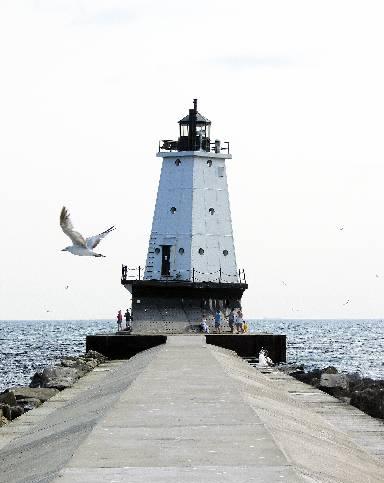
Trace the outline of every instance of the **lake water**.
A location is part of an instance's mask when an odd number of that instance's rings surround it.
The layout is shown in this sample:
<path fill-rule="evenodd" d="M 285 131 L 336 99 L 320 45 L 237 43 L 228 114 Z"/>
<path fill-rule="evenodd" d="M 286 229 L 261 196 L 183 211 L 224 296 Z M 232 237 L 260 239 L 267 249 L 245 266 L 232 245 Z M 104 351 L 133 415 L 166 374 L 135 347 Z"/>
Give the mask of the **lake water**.
<path fill-rule="evenodd" d="M 264 332 L 287 334 L 287 354 L 288 362 L 304 364 L 306 368 L 321 367 L 332 365 L 343 371 L 353 372 L 357 371 L 366 376 L 384 379 L 384 322 L 380 320 L 248 320 L 251 332 Z M 85 351 L 85 335 L 103 332 L 112 332 L 117 328 L 114 320 L 96 320 L 92 321 L 0 321 L 0 391 L 13 385 L 28 385 L 31 377 L 35 372 L 65 356 L 79 354 Z"/>
<path fill-rule="evenodd" d="M 287 361 L 294 363 L 303 363 L 306 369 L 325 367 L 329 365 L 335 366 L 338 370 L 346 372 L 358 372 L 362 375 L 378 379 L 384 379 L 384 320 L 317 320 L 311 319 L 309 320 L 262 320 L 252 321 L 250 325 L 253 332 L 259 332 L 263 331 L 287 335 Z"/>

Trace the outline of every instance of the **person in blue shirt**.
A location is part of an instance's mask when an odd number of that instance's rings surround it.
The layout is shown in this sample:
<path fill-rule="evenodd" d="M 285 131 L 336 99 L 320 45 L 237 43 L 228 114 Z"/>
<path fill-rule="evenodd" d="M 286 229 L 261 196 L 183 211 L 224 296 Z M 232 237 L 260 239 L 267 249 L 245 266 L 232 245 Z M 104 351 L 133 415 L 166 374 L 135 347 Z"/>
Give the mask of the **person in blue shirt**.
<path fill-rule="evenodd" d="M 216 332 L 220 333 L 221 331 L 221 313 L 219 309 L 217 309 L 214 317 L 215 323 L 215 328 Z"/>

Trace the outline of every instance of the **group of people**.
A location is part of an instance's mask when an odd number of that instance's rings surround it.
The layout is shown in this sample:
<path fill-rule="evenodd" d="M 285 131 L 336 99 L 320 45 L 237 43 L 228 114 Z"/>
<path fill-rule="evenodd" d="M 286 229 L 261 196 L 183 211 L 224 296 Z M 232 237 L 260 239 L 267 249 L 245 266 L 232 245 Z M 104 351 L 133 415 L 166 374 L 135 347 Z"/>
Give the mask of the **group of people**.
<path fill-rule="evenodd" d="M 122 311 L 118 309 L 117 317 L 117 321 L 118 331 L 122 331 L 122 330 L 128 331 L 132 331 L 132 327 L 131 322 L 133 319 L 130 313 L 129 309 L 126 309 L 124 316 L 126 324 L 126 327 L 123 329 L 122 324 L 123 318 Z"/>
<path fill-rule="evenodd" d="M 247 323 L 243 320 L 243 316 L 242 312 L 240 308 L 236 309 L 232 309 L 230 313 L 227 318 L 231 333 L 234 333 L 235 329 L 237 334 L 244 333 L 248 332 L 248 327 Z M 223 318 L 222 314 L 219 309 L 217 309 L 214 316 L 214 327 L 216 333 L 222 333 L 222 326 Z M 201 323 L 201 329 L 203 333 L 209 333 L 209 327 L 207 321 L 207 317 L 203 315 L 203 319 Z"/>
<path fill-rule="evenodd" d="M 233 308 L 227 318 L 228 323 L 231 333 L 234 333 L 236 328 L 236 333 L 239 334 L 248 332 L 248 327 L 247 323 L 243 320 L 243 316 L 242 312 L 240 308 Z M 126 309 L 124 316 L 126 324 L 125 328 L 122 327 L 123 317 L 121 309 L 119 309 L 117 315 L 117 330 L 120 331 L 124 330 L 130 332 L 132 329 L 132 325 L 131 323 L 133 319 L 129 309 Z M 216 333 L 222 333 L 223 316 L 220 310 L 218 308 L 213 316 L 214 324 L 214 328 Z M 208 333 L 210 332 L 206 316 L 204 315 L 200 326 L 203 333 Z"/>

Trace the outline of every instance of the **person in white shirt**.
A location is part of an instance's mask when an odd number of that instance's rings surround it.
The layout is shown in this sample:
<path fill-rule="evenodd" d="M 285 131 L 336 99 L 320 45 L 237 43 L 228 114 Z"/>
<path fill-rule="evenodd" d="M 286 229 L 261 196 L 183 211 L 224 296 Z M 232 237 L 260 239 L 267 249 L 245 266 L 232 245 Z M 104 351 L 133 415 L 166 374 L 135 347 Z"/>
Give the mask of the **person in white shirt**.
<path fill-rule="evenodd" d="M 237 312 L 236 324 L 237 334 L 242 333 L 243 331 L 243 315 L 241 311 L 241 309 L 240 308 Z"/>
<path fill-rule="evenodd" d="M 204 317 L 201 323 L 201 328 L 203 333 L 209 333 L 209 328 L 207 324 L 207 319 Z"/>

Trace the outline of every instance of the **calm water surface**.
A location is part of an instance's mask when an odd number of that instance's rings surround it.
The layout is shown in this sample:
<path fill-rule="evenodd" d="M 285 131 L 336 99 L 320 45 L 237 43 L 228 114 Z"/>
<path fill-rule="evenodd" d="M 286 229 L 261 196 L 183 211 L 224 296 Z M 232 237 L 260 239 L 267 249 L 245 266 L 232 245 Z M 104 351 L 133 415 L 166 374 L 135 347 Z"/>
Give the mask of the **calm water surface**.
<path fill-rule="evenodd" d="M 306 368 L 321 367 L 332 365 L 343 371 L 353 372 L 358 371 L 363 375 L 384 379 L 384 322 L 379 320 L 249 320 L 251 331 L 260 332 L 282 333 L 287 335 L 287 350 L 288 362 L 304 363 Z M 116 327 L 115 320 L 97 320 L 95 321 L 0 321 L 0 391 L 13 385 L 29 384 L 31 376 L 37 371 L 65 356 L 78 354 L 85 352 L 85 338 L 87 334 L 115 331 Z"/>

